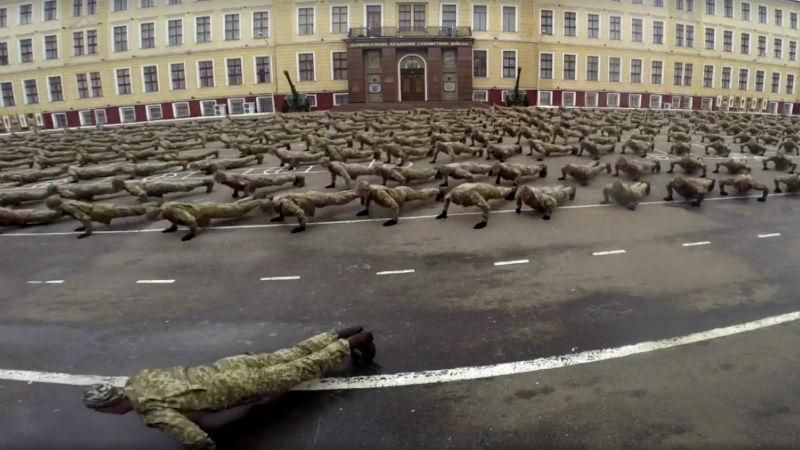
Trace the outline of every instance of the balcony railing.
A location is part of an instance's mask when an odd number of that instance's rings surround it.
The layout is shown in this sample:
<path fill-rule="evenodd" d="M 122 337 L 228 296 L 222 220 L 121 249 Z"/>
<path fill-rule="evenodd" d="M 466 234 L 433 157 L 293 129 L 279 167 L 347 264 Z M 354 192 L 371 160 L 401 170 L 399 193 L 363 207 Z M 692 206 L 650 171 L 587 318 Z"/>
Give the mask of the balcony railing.
<path fill-rule="evenodd" d="M 453 38 L 471 37 L 471 27 L 435 27 L 366 27 L 350 28 L 348 37 L 353 39 L 380 37 L 378 38 L 393 37 L 430 37 Z"/>

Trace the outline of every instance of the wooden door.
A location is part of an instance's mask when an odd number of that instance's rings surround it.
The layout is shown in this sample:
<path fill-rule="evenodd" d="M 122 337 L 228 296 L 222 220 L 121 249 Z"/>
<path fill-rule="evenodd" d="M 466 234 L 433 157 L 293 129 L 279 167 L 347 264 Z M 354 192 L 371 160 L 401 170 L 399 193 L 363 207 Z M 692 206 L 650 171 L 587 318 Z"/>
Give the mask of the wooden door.
<path fill-rule="evenodd" d="M 401 74 L 401 101 L 425 101 L 425 74 L 424 69 L 402 69 Z"/>

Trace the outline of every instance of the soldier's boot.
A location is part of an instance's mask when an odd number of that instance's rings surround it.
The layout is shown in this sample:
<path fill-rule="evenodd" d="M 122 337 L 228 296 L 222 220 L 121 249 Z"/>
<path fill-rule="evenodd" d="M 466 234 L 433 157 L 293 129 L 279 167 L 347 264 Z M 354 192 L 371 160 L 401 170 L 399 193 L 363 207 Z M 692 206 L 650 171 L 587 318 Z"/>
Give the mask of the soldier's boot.
<path fill-rule="evenodd" d="M 364 209 L 364 210 L 358 212 L 357 215 L 359 217 L 367 216 L 369 215 L 369 211 L 368 209 Z"/>
<path fill-rule="evenodd" d="M 571 189 L 569 196 L 569 200 L 571 200 L 571 201 L 575 199 L 577 189 L 573 186 Z"/>
<path fill-rule="evenodd" d="M 285 216 L 281 215 L 273 218 L 269 221 L 273 223 L 279 222 L 283 222 L 284 221 L 284 217 Z"/>
<path fill-rule="evenodd" d="M 296 227 L 291 230 L 291 233 L 294 234 L 302 232 L 306 230 L 306 226 L 305 225 L 301 225 Z"/>
<path fill-rule="evenodd" d="M 397 219 L 392 219 L 385 221 L 382 225 L 386 227 L 395 225 L 399 222 L 398 221 Z"/>
<path fill-rule="evenodd" d="M 181 238 L 181 241 L 185 242 L 193 239 L 197 236 L 196 235 L 193 231 L 191 231 L 185 235 Z"/>
<path fill-rule="evenodd" d="M 176 232 L 178 228 L 177 224 L 174 224 L 174 222 L 171 226 L 161 231 L 163 233 L 171 233 Z"/>
<path fill-rule="evenodd" d="M 348 338 L 348 342 L 352 358 L 355 363 L 361 365 L 370 363 L 374 358 L 376 351 L 374 343 L 374 338 L 371 332 L 363 332 L 363 331 Z"/>
<path fill-rule="evenodd" d="M 259 165 L 263 164 L 264 156 L 262 155 L 257 155 L 256 157 L 256 161 L 258 165 Z"/>
<path fill-rule="evenodd" d="M 346 339 L 358 334 L 363 331 L 363 326 L 354 326 L 352 327 L 345 328 L 337 331 L 337 339 Z"/>
<path fill-rule="evenodd" d="M 206 180 L 202 183 L 205 185 L 206 189 L 206 193 L 211 193 L 213 189 L 214 183 L 214 181 L 212 180 Z"/>

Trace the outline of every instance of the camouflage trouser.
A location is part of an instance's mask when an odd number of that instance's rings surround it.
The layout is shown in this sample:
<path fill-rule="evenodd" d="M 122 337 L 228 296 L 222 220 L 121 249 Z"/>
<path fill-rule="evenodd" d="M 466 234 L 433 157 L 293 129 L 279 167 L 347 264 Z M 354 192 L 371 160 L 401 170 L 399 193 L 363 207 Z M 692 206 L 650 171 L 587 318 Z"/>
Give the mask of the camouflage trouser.
<path fill-rule="evenodd" d="M 338 339 L 336 333 L 330 332 L 312 337 L 292 347 L 271 353 L 248 355 L 238 355 L 217 360 L 212 366 L 221 372 L 230 374 L 231 378 L 236 379 L 248 380 L 247 385 L 240 388 L 251 390 L 253 397 L 282 393 L 305 381 L 317 378 L 328 369 L 335 367 L 351 353 L 346 339 Z"/>

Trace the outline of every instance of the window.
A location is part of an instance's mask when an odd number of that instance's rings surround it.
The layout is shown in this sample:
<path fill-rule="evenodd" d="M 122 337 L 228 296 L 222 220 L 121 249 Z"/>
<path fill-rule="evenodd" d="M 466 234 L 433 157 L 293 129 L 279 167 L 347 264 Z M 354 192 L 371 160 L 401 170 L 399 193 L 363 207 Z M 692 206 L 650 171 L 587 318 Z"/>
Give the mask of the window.
<path fill-rule="evenodd" d="M 211 31 L 211 20 L 210 16 L 200 16 L 195 19 L 196 42 L 199 43 L 207 42 L 211 42 L 212 38 Z"/>
<path fill-rule="evenodd" d="M 794 12 L 790 12 L 790 28 L 795 29 L 799 28 L 798 27 L 798 14 Z"/>
<path fill-rule="evenodd" d="M 473 5 L 473 20 L 472 25 L 473 31 L 487 31 L 487 5 Z"/>
<path fill-rule="evenodd" d="M 45 59 L 58 59 L 58 50 L 57 35 L 44 36 L 45 50 Z"/>
<path fill-rule="evenodd" d="M 38 104 L 39 102 L 36 80 L 30 80 L 24 80 L 23 83 L 25 94 L 26 104 Z"/>
<path fill-rule="evenodd" d="M 84 111 L 79 111 L 80 126 L 91 126 L 95 124 L 94 115 L 91 110 L 86 110 Z"/>
<path fill-rule="evenodd" d="M 271 96 L 266 96 L 264 97 L 257 97 L 257 108 L 259 113 L 272 113 L 275 111 L 274 106 L 274 98 Z"/>
<path fill-rule="evenodd" d="M 609 57 L 609 82 L 620 82 L 621 80 L 620 76 L 621 70 L 621 57 Z"/>
<path fill-rule="evenodd" d="M 317 106 L 317 98 L 316 94 L 308 94 L 307 93 L 306 98 L 309 102 L 311 108 L 316 108 Z"/>
<path fill-rule="evenodd" d="M 731 87 L 731 75 L 732 69 L 729 67 L 723 67 L 722 70 L 722 75 L 721 88 L 724 89 L 730 89 Z"/>
<path fill-rule="evenodd" d="M 457 26 L 457 6 L 453 4 L 442 4 L 441 7 L 441 26 L 445 28 L 453 28 Z"/>
<path fill-rule="evenodd" d="M 503 51 L 502 58 L 502 74 L 503 78 L 516 78 L 516 51 Z"/>
<path fill-rule="evenodd" d="M 597 92 L 587 92 L 585 95 L 585 106 L 590 108 L 594 108 L 598 107 L 598 98 L 599 96 Z"/>
<path fill-rule="evenodd" d="M 734 32 L 725 30 L 724 32 L 723 30 L 723 51 L 728 52 L 732 52 L 733 33 Z"/>
<path fill-rule="evenodd" d="M 661 21 L 653 21 L 653 44 L 663 44 L 664 23 Z"/>
<path fill-rule="evenodd" d="M 50 102 L 64 101 L 63 95 L 62 82 L 60 76 L 51 76 L 53 77 L 48 77 L 48 81 L 50 98 Z"/>
<path fill-rule="evenodd" d="M 765 73 L 764 71 L 756 71 L 756 75 L 755 90 L 757 92 L 762 92 L 764 91 L 764 87 Z"/>
<path fill-rule="evenodd" d="M 265 11 L 253 12 L 253 37 L 269 37 L 269 12 Z M 347 29 L 347 7 L 340 7 L 332 7 L 332 32 L 338 33 L 342 33 L 347 31 L 341 31 L 341 22 L 337 22 L 337 19 L 340 19 L 342 14 L 336 11 L 343 9 L 344 23 L 344 29 Z"/>
<path fill-rule="evenodd" d="M 598 81 L 599 77 L 599 56 L 587 56 L 587 60 L 586 81 Z"/>
<path fill-rule="evenodd" d="M 173 116 L 176 118 L 186 118 L 190 116 L 190 107 L 188 102 L 177 102 L 173 104 Z"/>
<path fill-rule="evenodd" d="M 96 14 L 96 10 L 97 0 L 87 0 L 86 5 L 87 16 L 88 15 L 94 15 Z"/>
<path fill-rule="evenodd" d="M 117 95 L 127 95 L 132 93 L 131 84 L 130 69 L 116 69 L 117 87 Z"/>
<path fill-rule="evenodd" d="M 100 72 L 90 72 L 90 76 L 92 91 L 92 97 L 102 97 L 103 94 L 102 87 Z"/>
<path fill-rule="evenodd" d="M 76 76 L 78 95 L 79 99 L 89 98 L 89 89 L 87 77 L 86 73 L 77 73 Z"/>
<path fill-rule="evenodd" d="M 733 0 L 724 0 L 724 17 L 729 18 L 733 18 Z"/>
<path fill-rule="evenodd" d="M 113 0 L 113 11 L 117 12 L 120 11 L 124 11 L 128 9 L 128 1 L 126 0 Z"/>
<path fill-rule="evenodd" d="M 793 74 L 787 74 L 785 90 L 786 94 L 794 94 L 794 87 L 795 75 Z"/>
<path fill-rule="evenodd" d="M 314 57 L 314 53 L 299 53 L 298 56 L 298 77 L 299 81 L 315 81 Z"/>
<path fill-rule="evenodd" d="M 155 5 L 155 0 L 140 0 L 140 7 L 143 8 L 147 8 L 154 7 Z"/>
<path fill-rule="evenodd" d="M 744 54 L 749 54 L 750 50 L 750 35 L 747 33 L 741 33 L 740 40 L 741 38 L 741 53 Z"/>
<path fill-rule="evenodd" d="M 691 86 L 692 84 L 693 72 L 693 64 L 689 63 L 688 63 L 684 65 L 684 86 Z"/>
<path fill-rule="evenodd" d="M 8 14 L 7 12 L 7 8 L 0 8 L 0 28 L 5 28 L 8 26 L 8 22 L 7 18 Z"/>
<path fill-rule="evenodd" d="M 780 91 L 779 87 L 780 83 L 780 73 L 774 72 L 772 74 L 771 92 L 776 94 Z"/>
<path fill-rule="evenodd" d="M 129 106 L 131 107 L 121 107 L 119 110 L 122 123 L 128 123 L 136 121 L 135 111 L 135 107 Z"/>
<path fill-rule="evenodd" d="M 739 80 L 738 89 L 744 91 L 748 90 L 747 89 L 748 83 L 748 77 L 749 73 L 748 69 L 739 69 Z"/>
<path fill-rule="evenodd" d="M 206 87 L 214 87 L 214 82 L 213 61 L 208 60 L 206 61 L 199 61 L 198 65 L 199 87 L 203 88 Z"/>
<path fill-rule="evenodd" d="M 333 80 L 348 80 L 347 71 L 347 52 L 333 52 L 332 55 Z"/>
<path fill-rule="evenodd" d="M 661 107 L 661 96 L 659 95 L 650 95 L 649 98 L 649 108 L 654 109 L 660 109 Z"/>
<path fill-rule="evenodd" d="M 400 31 L 425 31 L 425 4 L 417 3 L 419 4 L 403 4 L 399 5 L 399 20 L 398 22 Z"/>
<path fill-rule="evenodd" d="M 33 62 L 33 47 L 31 38 L 26 38 L 28 39 L 23 39 L 19 40 L 19 44 L 20 50 L 21 60 L 23 63 L 28 62 Z"/>
<path fill-rule="evenodd" d="M 309 35 L 314 34 L 314 8 L 305 7 L 303 8 L 298 8 L 298 34 L 303 35 Z"/>
<path fill-rule="evenodd" d="M 600 16 L 597 14 L 593 14 L 589 13 L 587 17 L 588 25 L 588 38 L 599 38 L 600 36 L 599 30 Z"/>
<path fill-rule="evenodd" d="M 4 82 L 0 84 L 0 90 L 2 93 L 3 106 L 8 107 L 15 106 L 15 100 L 13 90 L 13 84 L 10 82 Z"/>
<path fill-rule="evenodd" d="M 690 12 L 692 12 L 694 9 L 694 0 L 686 0 L 686 6 L 685 11 Z"/>
<path fill-rule="evenodd" d="M 9 64 L 8 44 L 5 42 L 0 42 L 0 65 L 4 66 Z"/>
<path fill-rule="evenodd" d="M 609 16 L 609 38 L 612 40 L 621 40 L 621 16 Z"/>
<path fill-rule="evenodd" d="M 159 120 L 163 119 L 163 112 L 161 104 L 152 104 L 146 106 L 146 112 L 148 121 Z"/>
<path fill-rule="evenodd" d="M 780 27 L 783 23 L 783 11 L 778 9 L 776 9 L 774 19 L 775 17 L 775 25 Z"/>
<path fill-rule="evenodd" d="M 790 41 L 789 44 L 789 60 L 792 61 L 796 61 L 797 59 L 797 42 L 795 41 Z"/>
<path fill-rule="evenodd" d="M 242 62 L 241 58 L 233 58 L 229 59 L 226 59 L 227 75 L 227 85 L 232 86 L 241 85 L 243 84 L 242 67 Z"/>
<path fill-rule="evenodd" d="M 225 28 L 225 40 L 227 41 L 240 39 L 240 18 L 239 14 L 225 14 L 224 18 Z"/>
<path fill-rule="evenodd" d="M 84 39 L 84 32 L 73 32 L 73 42 L 74 56 L 81 56 L 85 54 Z"/>
<path fill-rule="evenodd" d="M 619 103 L 620 95 L 619 93 L 608 93 L 606 97 L 606 103 L 607 107 L 619 107 Z"/>
<path fill-rule="evenodd" d="M 714 66 L 703 66 L 703 88 L 714 88 Z"/>
<path fill-rule="evenodd" d="M 708 97 L 710 98 L 703 98 L 701 108 L 704 110 L 711 110 L 713 106 L 713 98 Z"/>
<path fill-rule="evenodd" d="M 782 39 L 780 39 L 776 38 L 775 40 L 774 38 L 774 57 L 778 59 L 782 59 Z"/>
<path fill-rule="evenodd" d="M 639 108 L 641 105 L 641 95 L 639 94 L 628 94 L 628 107 L 631 108 Z"/>
<path fill-rule="evenodd" d="M 766 36 L 759 36 L 758 39 L 758 56 L 766 56 L 766 45 L 767 40 Z"/>
<path fill-rule="evenodd" d="M 705 49 L 709 50 L 713 50 L 715 46 L 715 29 L 713 28 L 706 28 L 705 31 Z"/>
<path fill-rule="evenodd" d="M 159 90 L 158 77 L 158 73 L 157 66 L 153 65 L 144 66 L 142 67 L 144 90 L 145 93 L 158 92 Z"/>
<path fill-rule="evenodd" d="M 168 46 L 179 46 L 183 44 L 183 32 L 182 27 L 183 23 L 182 19 L 172 19 L 167 21 L 168 35 Z"/>
<path fill-rule="evenodd" d="M 517 27 L 516 20 L 516 13 L 517 11 L 515 6 L 502 6 L 502 32 L 516 32 Z"/>
<path fill-rule="evenodd" d="M 767 22 L 767 7 L 765 6 L 758 6 L 759 23 L 766 24 Z"/>
<path fill-rule="evenodd" d="M 643 19 L 633 18 L 632 21 L 632 41 L 637 42 L 643 42 Z"/>
<path fill-rule="evenodd" d="M 664 7 L 663 0 L 654 0 L 653 4 L 654 6 L 655 7 L 662 8 Z"/>
<path fill-rule="evenodd" d="M 171 63 L 170 68 L 171 90 L 182 90 L 186 89 L 185 63 Z"/>
<path fill-rule="evenodd" d="M 564 54 L 563 79 L 566 80 L 576 80 L 576 65 L 577 55 L 570 55 Z"/>
<path fill-rule="evenodd" d="M 540 53 L 540 79 L 545 80 L 553 80 L 553 54 L 549 53 Z"/>
<path fill-rule="evenodd" d="M 684 98 L 683 96 L 683 103 L 682 105 L 683 109 L 692 109 L 693 97 L 689 96 L 685 96 Z"/>
<path fill-rule="evenodd" d="M 651 66 L 651 84 L 658 85 L 662 84 L 663 72 L 663 61 L 652 61 Z"/>
<path fill-rule="evenodd" d="M 183 3 L 183 0 L 168 0 L 167 4 L 170 5 L 179 5 Z"/>
<path fill-rule="evenodd" d="M 575 101 L 576 96 L 575 92 L 563 92 L 562 97 L 562 105 L 565 107 L 574 107 L 576 102 Z"/>
<path fill-rule="evenodd" d="M 107 119 L 106 110 L 104 109 L 98 109 L 94 110 L 95 119 L 95 123 L 98 125 L 104 125 L 107 123 Z"/>
<path fill-rule="evenodd" d="M 538 96 L 538 103 L 537 101 L 538 106 L 551 106 L 552 104 L 552 91 L 539 91 Z"/>
<path fill-rule="evenodd" d="M 19 25 L 32 24 L 32 4 L 24 4 L 19 6 Z"/>
<path fill-rule="evenodd" d="M 681 47 L 683 46 L 684 38 L 684 25 L 682 24 L 676 24 L 675 42 L 675 46 L 677 47 Z"/>
<path fill-rule="evenodd" d="M 576 36 L 576 25 L 577 27 L 576 21 L 577 21 L 575 12 L 564 12 L 564 36 Z"/>
<path fill-rule="evenodd" d="M 43 2 L 44 17 L 44 21 L 53 21 L 57 20 L 57 0 L 47 0 Z"/>
<path fill-rule="evenodd" d="M 484 103 L 488 101 L 488 91 L 486 90 L 474 90 L 472 94 L 472 101 L 475 102 L 484 102 Z"/>
<path fill-rule="evenodd" d="M 694 26 L 690 25 L 686 25 L 686 47 L 689 48 L 693 48 L 694 40 Z"/>
<path fill-rule="evenodd" d="M 155 23 L 140 23 L 140 28 L 141 48 L 145 49 L 148 48 L 155 48 Z"/>
<path fill-rule="evenodd" d="M 642 59 L 631 59 L 630 64 L 631 73 L 630 74 L 630 83 L 642 83 Z"/>
<path fill-rule="evenodd" d="M 674 85 L 677 86 L 681 86 L 683 78 L 683 64 L 681 63 L 677 63 L 676 61 L 674 68 Z"/>
<path fill-rule="evenodd" d="M 541 35 L 553 35 L 553 11 L 549 10 L 541 10 Z"/>
<path fill-rule="evenodd" d="M 487 77 L 487 58 L 488 50 L 473 50 L 473 77 L 483 78 Z"/>
<path fill-rule="evenodd" d="M 715 13 L 715 0 L 706 0 L 706 14 L 709 15 L 714 15 Z"/>
<path fill-rule="evenodd" d="M 750 4 L 748 3 L 744 3 L 744 1 L 741 5 L 741 19 L 746 21 L 750 21 Z"/>
<path fill-rule="evenodd" d="M 91 55 L 92 54 L 97 54 L 97 30 L 86 30 L 87 46 L 87 54 Z"/>
<path fill-rule="evenodd" d="M 271 65 L 269 56 L 257 56 L 255 60 L 256 78 L 258 84 L 271 83 Z"/>
<path fill-rule="evenodd" d="M 122 52 L 127 51 L 128 47 L 127 36 L 127 26 L 116 26 L 113 28 L 114 44 L 114 52 Z"/>
<path fill-rule="evenodd" d="M 62 129 L 68 127 L 67 122 L 66 113 L 53 113 L 52 115 L 53 125 L 55 129 Z M 42 125 L 38 123 L 39 121 L 39 117 L 37 114 L 36 120 L 37 118 L 37 125 Z"/>

